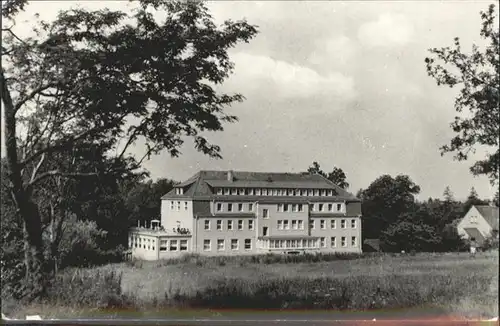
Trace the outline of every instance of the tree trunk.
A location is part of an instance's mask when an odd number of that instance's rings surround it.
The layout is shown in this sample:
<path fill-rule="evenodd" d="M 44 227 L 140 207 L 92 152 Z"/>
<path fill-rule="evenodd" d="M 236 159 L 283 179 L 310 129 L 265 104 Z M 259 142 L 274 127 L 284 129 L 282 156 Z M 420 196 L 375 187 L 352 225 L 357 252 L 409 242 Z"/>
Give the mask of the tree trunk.
<path fill-rule="evenodd" d="M 29 283 L 32 287 L 30 297 L 38 297 L 44 294 L 46 289 L 43 272 L 43 267 L 44 263 L 41 220 L 38 208 L 32 201 L 29 194 L 23 186 L 23 182 L 18 157 L 16 126 L 16 110 L 9 90 L 6 83 L 3 68 L 0 75 L 1 90 L 1 95 L 4 106 L 4 120 L 6 147 L 6 154 L 9 171 L 9 179 L 11 182 L 11 194 L 18 212 L 23 220 L 25 233 L 24 237 L 25 241 L 25 249 L 29 253 L 24 256 L 29 260 L 25 263 L 28 268 L 27 273 Z"/>

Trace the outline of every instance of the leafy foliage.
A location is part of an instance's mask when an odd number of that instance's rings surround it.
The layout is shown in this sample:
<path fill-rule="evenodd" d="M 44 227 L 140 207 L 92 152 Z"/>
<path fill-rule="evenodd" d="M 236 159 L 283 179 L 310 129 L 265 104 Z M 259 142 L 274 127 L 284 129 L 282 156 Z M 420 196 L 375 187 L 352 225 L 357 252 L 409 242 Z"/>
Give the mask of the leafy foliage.
<path fill-rule="evenodd" d="M 333 168 L 332 172 L 331 172 L 327 174 L 322 170 L 318 162 L 315 161 L 308 169 L 307 172 L 310 174 L 319 174 L 326 178 L 335 184 L 344 189 L 346 189 L 349 187 L 349 183 L 346 181 L 347 177 L 343 170 L 341 168 L 335 167 Z"/>
<path fill-rule="evenodd" d="M 486 146 L 494 150 L 483 160 L 477 161 L 471 168 L 471 172 L 476 175 L 483 174 L 488 176 L 492 183 L 498 182 L 500 161 L 499 146 L 500 122 L 500 35 L 494 5 L 490 5 L 487 11 L 481 12 L 482 24 L 480 35 L 487 44 L 482 51 L 477 45 L 472 45 L 472 52 L 468 54 L 463 51 L 459 38 L 455 37 L 453 47 L 435 48 L 429 50 L 434 57 L 425 59 L 428 74 L 435 79 L 438 85 L 446 85 L 450 87 L 461 86 L 460 92 L 455 101 L 455 109 L 459 114 L 468 109 L 469 113 L 457 116 L 451 126 L 456 135 L 449 144 L 442 147 L 442 153 L 451 152 L 456 152 L 456 160 L 466 160 L 471 152 L 478 146 Z"/>
<path fill-rule="evenodd" d="M 118 11 L 77 9 L 61 12 L 52 23 L 39 22 L 35 29 L 35 37 L 20 40 L 9 27 L 3 28 L 1 86 L 5 126 L 7 161 L 9 170 L 7 187 L 20 216 L 25 231 L 24 242 L 25 260 L 34 296 L 44 293 L 44 241 L 42 235 L 47 224 L 61 226 L 64 218 L 74 213 L 85 220 L 105 216 L 97 221 L 98 229 L 115 230 L 106 237 L 119 242 L 128 223 L 115 224 L 122 212 L 123 200 L 115 196 L 117 184 L 109 180 L 124 177 L 140 168 L 143 160 L 164 150 L 175 156 L 180 154 L 179 149 L 186 139 L 193 138 L 196 149 L 212 157 L 220 158 L 220 148 L 206 139 L 203 133 L 223 130 L 223 124 L 237 121 L 236 117 L 223 112 L 228 106 L 243 99 L 242 94 L 221 94 L 214 88 L 229 76 L 233 68 L 227 50 L 241 42 L 247 42 L 257 34 L 256 28 L 245 21 L 226 21 L 220 26 L 215 25 L 205 5 L 198 1 L 142 0 L 133 15 Z M 14 18 L 16 12 L 23 9 L 26 1 L 8 1 L 2 12 L 3 17 Z M 139 159 L 127 152 L 128 148 L 139 140 L 145 144 L 145 155 Z M 61 239 L 61 232 L 55 233 L 51 239 L 56 240 L 51 246 L 52 253 Z M 154 11 L 164 14 L 161 22 L 153 18 Z M 75 197 L 63 198 L 60 191 L 70 191 Z M 95 190 L 103 196 L 84 199 Z M 89 176 L 88 181 L 74 180 Z M 81 192 L 71 192 L 76 186 Z M 86 202 L 78 209 L 78 202 Z"/>
<path fill-rule="evenodd" d="M 413 182 L 408 175 L 400 175 L 395 178 L 388 175 L 383 175 L 371 183 L 369 187 L 361 192 L 363 216 L 364 216 L 363 227 L 363 238 L 379 238 L 382 232 L 390 225 L 398 220 L 400 216 L 404 213 L 413 211 L 415 207 L 415 200 L 414 196 L 420 192 L 420 187 Z"/>

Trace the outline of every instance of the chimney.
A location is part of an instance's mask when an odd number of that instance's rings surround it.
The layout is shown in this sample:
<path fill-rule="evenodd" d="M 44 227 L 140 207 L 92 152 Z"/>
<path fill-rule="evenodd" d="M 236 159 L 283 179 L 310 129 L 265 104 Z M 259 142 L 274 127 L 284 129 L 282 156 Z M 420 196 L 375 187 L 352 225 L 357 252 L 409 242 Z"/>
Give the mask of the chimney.
<path fill-rule="evenodd" d="M 231 170 L 227 172 L 227 180 L 231 182 L 235 179 L 234 178 L 233 171 Z"/>

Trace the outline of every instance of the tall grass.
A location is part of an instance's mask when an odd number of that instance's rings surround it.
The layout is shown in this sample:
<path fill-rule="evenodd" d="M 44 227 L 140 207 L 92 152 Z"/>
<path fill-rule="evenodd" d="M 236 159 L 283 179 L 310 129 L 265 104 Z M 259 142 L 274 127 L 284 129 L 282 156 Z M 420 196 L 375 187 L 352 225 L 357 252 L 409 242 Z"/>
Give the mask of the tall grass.
<path fill-rule="evenodd" d="M 463 309 L 472 307 L 498 314 L 498 282 L 493 284 L 498 275 L 498 254 L 485 254 L 474 258 L 460 254 L 445 255 L 423 254 L 412 256 L 380 256 L 366 255 L 362 258 L 353 259 L 353 255 L 281 256 L 206 257 L 191 255 L 168 261 L 156 262 L 131 262 L 127 264 L 116 264 L 90 269 L 70 269 L 62 271 L 50 288 L 48 304 L 61 307 L 101 310 L 117 309 L 121 310 L 148 311 L 160 308 L 233 309 L 306 309 L 361 310 L 424 307 L 457 307 Z"/>

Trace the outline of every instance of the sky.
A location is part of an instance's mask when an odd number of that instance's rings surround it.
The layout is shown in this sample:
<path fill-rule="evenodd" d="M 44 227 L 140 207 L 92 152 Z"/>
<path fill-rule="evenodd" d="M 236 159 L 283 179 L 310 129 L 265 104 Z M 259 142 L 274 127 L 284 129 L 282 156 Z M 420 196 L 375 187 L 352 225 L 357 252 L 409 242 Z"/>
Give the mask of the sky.
<path fill-rule="evenodd" d="M 201 169 L 274 172 L 303 172 L 316 160 L 327 173 L 337 166 L 344 170 L 352 192 L 365 188 L 379 176 L 405 174 L 421 187 L 419 198 L 440 197 L 447 185 L 459 200 L 465 198 L 473 186 L 482 198 L 491 198 L 496 190 L 485 177 L 473 177 L 468 170 L 474 158 L 466 162 L 455 162 L 452 154 L 440 155 L 440 148 L 455 135 L 449 126 L 456 114 L 453 104 L 457 91 L 446 87 L 438 87 L 433 79 L 427 75 L 424 61 L 429 48 L 451 46 L 454 37 L 459 36 L 466 51 L 475 43 L 479 44 L 480 10 L 486 10 L 491 1 L 214 1 L 207 4 L 216 22 L 244 19 L 258 27 L 259 33 L 249 44 L 239 45 L 230 51 L 230 57 L 235 64 L 234 74 L 221 87 L 221 91 L 242 93 L 246 100 L 231 107 L 226 111 L 239 117 L 239 123 L 225 125 L 223 132 L 208 135 L 209 140 L 221 146 L 223 159 L 212 159 L 197 152 L 189 140 L 182 148 L 180 157 L 172 158 L 165 152 L 144 163 L 154 179 L 165 177 L 183 181 Z M 33 1 L 17 19 L 16 31 L 21 35 L 28 35 L 31 28 L 30 17 L 39 12 L 41 18 L 49 21 L 62 9 L 78 6 L 96 9 L 104 7 L 126 10 L 132 6 L 126 1 Z M 132 150 L 140 155 L 143 149 L 139 145 Z"/>

